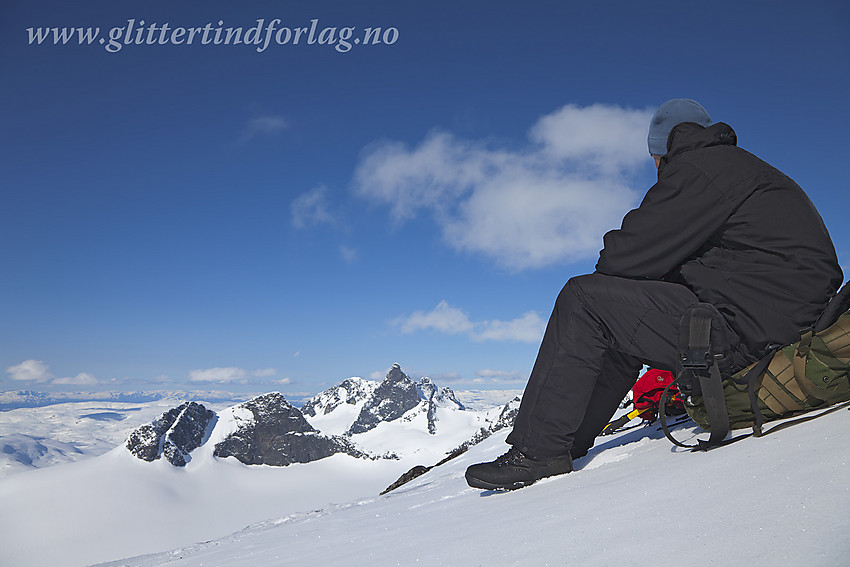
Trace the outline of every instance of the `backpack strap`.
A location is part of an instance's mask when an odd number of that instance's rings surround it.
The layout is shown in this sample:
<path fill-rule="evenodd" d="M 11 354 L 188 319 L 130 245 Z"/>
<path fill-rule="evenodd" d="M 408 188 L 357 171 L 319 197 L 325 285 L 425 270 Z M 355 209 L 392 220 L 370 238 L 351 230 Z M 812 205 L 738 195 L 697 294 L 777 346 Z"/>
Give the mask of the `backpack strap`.
<path fill-rule="evenodd" d="M 735 382 L 741 384 L 746 384 L 750 403 L 754 416 L 753 435 L 757 437 L 762 436 L 763 430 L 764 418 L 758 404 L 758 397 L 757 392 L 759 384 L 763 376 L 774 356 L 777 347 L 771 346 L 766 354 L 740 379 L 736 379 Z"/>
<path fill-rule="evenodd" d="M 850 309 L 850 281 L 848 281 L 830 300 L 813 327 L 814 333 L 818 333 L 824 330 L 836 322 L 840 315 Z"/>
<path fill-rule="evenodd" d="M 660 407 L 664 407 L 670 386 L 678 382 L 680 390 L 684 396 L 701 395 L 709 418 L 710 434 L 708 441 L 698 440 L 696 445 L 684 445 L 671 437 L 662 411 L 659 414 L 665 434 L 673 443 L 679 446 L 705 451 L 713 447 L 728 444 L 725 440 L 730 430 L 730 423 L 725 401 L 721 374 L 711 346 L 711 325 L 714 318 L 718 315 L 713 307 L 708 304 L 700 303 L 688 309 L 684 314 L 680 327 L 680 360 L 676 379 L 665 390 L 659 403 Z"/>
<path fill-rule="evenodd" d="M 795 349 L 793 360 L 793 373 L 796 382 L 806 394 L 816 399 L 822 399 L 821 395 L 809 380 L 805 379 L 806 373 L 805 369 L 807 356 L 811 349 L 811 343 L 813 336 L 813 331 L 811 328 L 801 332 L 801 338 Z"/>

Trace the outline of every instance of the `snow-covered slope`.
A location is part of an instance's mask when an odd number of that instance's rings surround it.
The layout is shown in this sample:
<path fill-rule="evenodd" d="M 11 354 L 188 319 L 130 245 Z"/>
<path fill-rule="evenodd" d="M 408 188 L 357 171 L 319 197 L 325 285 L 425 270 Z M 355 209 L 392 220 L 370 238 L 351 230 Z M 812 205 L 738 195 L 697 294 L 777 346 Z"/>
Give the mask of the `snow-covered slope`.
<path fill-rule="evenodd" d="M 461 455 L 382 497 L 376 495 L 418 459 L 371 461 L 340 454 L 311 463 L 277 467 L 243 465 L 233 459 L 214 459 L 211 442 L 196 450 L 184 469 L 162 460 L 145 463 L 120 447 L 103 456 L 11 476 L 0 482 L 0 565 L 11 567 L 34 565 L 83 565 L 146 553 L 152 554 L 111 564 L 144 567 L 158 566 L 397 565 L 607 565 L 651 561 L 685 561 L 694 565 L 844 565 L 850 553 L 850 451 L 844 435 L 850 425 L 850 412 L 842 410 L 807 423 L 704 453 L 686 453 L 672 447 L 655 427 L 639 428 L 603 438 L 587 457 L 576 462 L 576 472 L 509 493 L 483 492 L 467 488 L 462 474 L 469 464 L 494 458 L 505 450 L 505 429 Z M 221 418 L 211 439 L 222 439 L 235 425 Z M 676 434 L 685 440 L 695 430 L 682 426 Z"/>
<path fill-rule="evenodd" d="M 577 463 L 577 471 L 513 492 L 484 492 L 467 488 L 462 474 L 468 464 L 493 458 L 505 450 L 501 432 L 455 459 L 385 496 L 360 498 L 319 509 L 285 512 L 225 538 L 108 564 L 136 567 L 171 566 L 264 566 L 320 564 L 327 566 L 444 565 L 596 565 L 685 563 L 689 565 L 791 565 L 824 566 L 847 565 L 850 554 L 850 451 L 845 437 L 850 423 L 850 412 L 845 410 L 756 439 L 751 439 L 705 453 L 687 453 L 673 448 L 655 428 L 640 428 L 608 438 Z M 687 437 L 687 427 L 677 434 Z"/>
<path fill-rule="evenodd" d="M 412 465 L 409 461 L 359 459 L 341 454 L 307 464 L 292 464 L 286 467 L 244 465 L 233 458 L 219 459 L 212 455 L 214 443 L 207 443 L 194 451 L 186 467 L 175 467 L 163 458 L 151 463 L 136 458 L 122 445 L 101 456 L 9 476 L 0 482 L 0 565 L 6 567 L 60 565 L 66 567 L 80 566 L 130 555 L 148 553 L 223 536 L 263 519 L 301 512 L 376 494 Z M 226 431 L 213 431 L 213 440 L 223 438 Z"/>

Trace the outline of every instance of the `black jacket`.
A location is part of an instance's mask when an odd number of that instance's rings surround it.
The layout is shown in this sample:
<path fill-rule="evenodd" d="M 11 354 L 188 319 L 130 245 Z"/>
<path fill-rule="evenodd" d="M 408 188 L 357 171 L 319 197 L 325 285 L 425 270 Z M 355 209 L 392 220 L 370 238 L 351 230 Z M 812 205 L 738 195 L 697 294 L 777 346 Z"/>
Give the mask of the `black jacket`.
<path fill-rule="evenodd" d="M 662 159 L 657 183 L 650 188 L 639 207 L 626 214 L 620 229 L 606 233 L 596 271 L 619 277 L 663 280 L 685 284 L 702 301 L 715 305 L 738 333 L 750 354 L 756 356 L 770 343 L 787 344 L 798 340 L 800 329 L 812 324 L 843 280 L 832 241 L 817 210 L 800 187 L 783 173 L 736 146 L 736 136 L 731 127 L 721 122 L 706 128 L 690 122 L 677 125 L 668 137 L 668 153 Z"/>

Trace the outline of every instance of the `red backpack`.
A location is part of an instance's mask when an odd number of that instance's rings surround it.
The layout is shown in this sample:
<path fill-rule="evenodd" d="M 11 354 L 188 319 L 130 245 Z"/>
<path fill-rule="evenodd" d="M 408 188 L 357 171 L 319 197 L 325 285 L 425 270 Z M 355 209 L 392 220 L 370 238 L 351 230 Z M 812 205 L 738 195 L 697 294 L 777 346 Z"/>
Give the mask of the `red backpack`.
<path fill-rule="evenodd" d="M 637 381 L 632 388 L 634 409 L 643 411 L 638 416 L 647 421 L 652 422 L 658 417 L 658 412 L 661 395 L 666 386 L 672 382 L 674 378 L 671 372 L 655 369 L 648 369 Z M 675 385 L 670 390 L 664 413 L 669 416 L 684 414 L 684 405 L 678 390 Z"/>

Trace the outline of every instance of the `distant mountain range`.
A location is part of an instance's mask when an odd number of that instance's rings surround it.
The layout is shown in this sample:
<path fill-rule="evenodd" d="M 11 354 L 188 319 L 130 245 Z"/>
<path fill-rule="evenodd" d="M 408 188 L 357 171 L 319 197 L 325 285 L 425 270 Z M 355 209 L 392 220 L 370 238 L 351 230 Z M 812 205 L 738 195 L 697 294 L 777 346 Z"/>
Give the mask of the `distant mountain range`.
<path fill-rule="evenodd" d="M 24 408 L 40 407 L 64 403 L 81 402 L 106 402 L 139 403 L 152 402 L 172 398 L 187 401 L 225 402 L 248 398 L 234 393 L 218 391 L 152 391 L 118 392 L 113 391 L 97 392 L 63 392 L 47 393 L 30 390 L 17 390 L 13 391 L 0 392 L 0 411 Z"/>
<path fill-rule="evenodd" d="M 421 452 L 423 459 L 460 452 L 512 423 L 520 400 L 516 398 L 503 407 L 475 411 L 466 409 L 449 387 L 440 388 L 427 377 L 414 382 L 395 363 L 381 383 L 352 377 L 314 396 L 299 409 L 291 404 L 278 392 L 258 396 L 217 413 L 193 401 L 183 403 L 133 431 L 126 442 L 127 449 L 140 460 L 153 461 L 163 458 L 175 466 L 186 466 L 194 450 L 211 443 L 215 457 L 234 457 L 244 464 L 282 466 L 297 463 L 309 463 L 341 452 L 356 458 L 395 459 Z"/>

